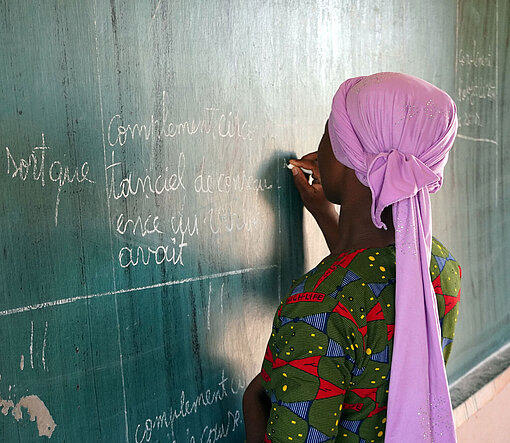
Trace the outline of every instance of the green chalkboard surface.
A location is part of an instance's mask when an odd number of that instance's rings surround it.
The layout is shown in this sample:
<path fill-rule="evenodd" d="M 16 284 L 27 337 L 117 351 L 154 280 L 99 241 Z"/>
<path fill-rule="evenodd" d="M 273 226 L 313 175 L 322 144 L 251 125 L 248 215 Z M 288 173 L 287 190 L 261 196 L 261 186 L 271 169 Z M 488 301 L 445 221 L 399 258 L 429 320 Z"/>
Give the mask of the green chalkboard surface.
<path fill-rule="evenodd" d="M 52 441 L 61 442 L 240 442 L 245 434 L 240 403 L 245 386 L 259 370 L 276 305 L 292 281 L 324 253 L 324 241 L 309 225 L 283 160 L 316 149 L 335 89 L 346 77 L 386 70 L 405 71 L 437 84 L 459 99 L 461 134 L 448 168 L 444 191 L 435 199 L 435 234 L 454 251 L 465 269 L 464 300 L 449 374 L 457 378 L 509 338 L 508 259 L 509 170 L 508 137 L 502 130 L 509 111 L 501 104 L 508 87 L 508 7 L 503 1 L 399 1 L 389 2 L 315 1 L 270 2 L 90 0 L 1 0 L 0 5 L 0 387 L 0 441 L 10 442 Z"/>

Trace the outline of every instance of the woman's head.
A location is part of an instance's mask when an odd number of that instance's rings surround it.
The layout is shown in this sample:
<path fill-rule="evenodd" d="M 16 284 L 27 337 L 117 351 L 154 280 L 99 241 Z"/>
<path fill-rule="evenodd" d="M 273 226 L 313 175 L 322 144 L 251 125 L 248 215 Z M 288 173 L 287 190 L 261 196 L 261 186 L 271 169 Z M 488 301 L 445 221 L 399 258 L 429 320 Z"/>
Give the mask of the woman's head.
<path fill-rule="evenodd" d="M 354 170 L 359 180 L 371 189 L 373 200 L 372 216 L 376 226 L 381 227 L 380 215 L 385 207 L 399 200 L 415 195 L 418 190 L 426 186 L 431 193 L 441 188 L 443 169 L 456 134 L 457 120 L 455 103 L 445 92 L 421 79 L 400 73 L 381 73 L 368 76 L 349 79 L 341 85 L 334 98 L 328 125 L 328 131 L 333 154 L 339 162 Z"/>
<path fill-rule="evenodd" d="M 359 206 L 367 204 L 370 209 L 371 197 L 370 192 L 357 178 L 354 170 L 346 166 L 337 160 L 332 149 L 331 141 L 329 136 L 328 123 L 326 123 L 324 133 L 318 147 L 318 161 L 322 186 L 324 193 L 329 201 L 339 205 L 343 205 L 347 203 L 354 203 Z"/>

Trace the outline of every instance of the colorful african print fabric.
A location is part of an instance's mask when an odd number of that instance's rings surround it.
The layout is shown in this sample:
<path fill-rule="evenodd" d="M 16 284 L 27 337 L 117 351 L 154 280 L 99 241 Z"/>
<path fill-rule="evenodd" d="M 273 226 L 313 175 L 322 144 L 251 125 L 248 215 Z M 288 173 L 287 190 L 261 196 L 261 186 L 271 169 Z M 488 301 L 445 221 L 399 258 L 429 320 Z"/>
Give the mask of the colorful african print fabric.
<path fill-rule="evenodd" d="M 265 437 L 266 443 L 295 442 L 318 443 L 327 441 L 368 443 L 384 441 L 394 328 L 395 274 L 395 247 L 356 250 L 327 259 L 294 283 L 289 294 L 281 303 L 276 314 L 262 369 L 263 382 L 272 404 Z M 433 238 L 430 272 L 437 299 L 442 335 L 442 345 L 445 364 L 450 354 L 457 319 L 461 272 L 459 265 L 445 247 Z"/>

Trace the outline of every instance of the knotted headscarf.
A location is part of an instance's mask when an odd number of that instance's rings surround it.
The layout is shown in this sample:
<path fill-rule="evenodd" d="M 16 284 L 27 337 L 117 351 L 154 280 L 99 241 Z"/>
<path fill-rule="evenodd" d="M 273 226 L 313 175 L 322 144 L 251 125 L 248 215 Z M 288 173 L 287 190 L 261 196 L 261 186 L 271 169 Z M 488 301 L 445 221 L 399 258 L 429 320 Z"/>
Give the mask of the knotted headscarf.
<path fill-rule="evenodd" d="M 338 161 L 355 170 L 358 179 L 372 191 L 372 220 L 377 227 L 386 228 L 381 219 L 383 209 L 392 204 L 396 254 L 396 286 L 394 347 L 392 359 L 385 442 L 456 442 L 453 417 L 440 340 L 440 330 L 436 300 L 429 272 L 432 241 L 430 195 L 441 187 L 443 170 L 455 138 L 458 124 L 455 103 L 445 92 L 420 79 L 400 73 L 381 73 L 374 75 L 349 79 L 342 84 L 334 97 L 328 128 L 333 151 Z"/>

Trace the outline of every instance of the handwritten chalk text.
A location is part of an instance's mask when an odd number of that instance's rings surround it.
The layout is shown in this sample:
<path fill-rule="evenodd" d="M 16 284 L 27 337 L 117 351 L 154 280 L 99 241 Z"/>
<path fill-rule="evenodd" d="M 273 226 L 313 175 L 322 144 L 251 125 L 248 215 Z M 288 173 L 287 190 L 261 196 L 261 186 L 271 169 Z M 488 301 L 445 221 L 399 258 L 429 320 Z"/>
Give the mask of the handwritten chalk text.
<path fill-rule="evenodd" d="M 132 122 L 127 124 L 123 123 L 123 118 L 120 114 L 116 114 L 111 117 L 108 125 L 107 134 L 108 143 L 111 147 L 124 146 L 129 139 L 150 141 L 159 140 L 163 138 L 174 138 L 180 136 L 194 136 L 198 134 L 212 135 L 213 138 L 238 138 L 244 140 L 251 140 L 256 129 L 246 121 L 240 118 L 238 111 L 223 111 L 218 108 L 204 107 L 205 115 L 197 119 L 174 121 L 169 121 L 166 103 L 166 91 L 163 91 L 161 106 L 161 120 L 153 114 L 144 122 Z"/>
<path fill-rule="evenodd" d="M 246 385 L 245 376 L 227 378 L 222 370 L 220 381 L 217 384 L 214 389 L 208 389 L 198 394 L 193 400 L 187 399 L 185 392 L 181 391 L 179 406 L 170 408 L 153 417 L 149 417 L 137 425 L 134 434 L 134 439 L 136 443 L 149 442 L 154 438 L 159 438 L 155 434 L 159 431 L 170 428 L 171 434 L 172 442 L 176 443 L 175 428 L 176 423 L 188 417 L 198 413 L 200 410 L 221 402 L 231 395 L 235 396 L 242 393 Z M 189 428 L 187 431 L 186 442 L 191 443 L 212 443 L 225 438 L 238 429 L 241 419 L 240 410 L 230 411 L 227 412 L 226 422 L 217 422 L 210 426 L 205 426 L 199 434 L 200 438 L 189 434 Z"/>
<path fill-rule="evenodd" d="M 214 192 L 224 193 L 248 191 L 256 191 L 254 192 L 264 191 L 272 189 L 272 184 L 268 183 L 267 179 L 257 178 L 247 174 L 245 170 L 243 170 L 239 173 L 229 174 L 225 173 L 221 173 L 216 176 L 210 174 L 204 173 L 204 169 L 205 159 L 203 159 L 200 171 L 194 181 L 194 188 L 197 193 L 216 193 Z"/>
<path fill-rule="evenodd" d="M 130 196 L 143 195 L 147 198 L 151 195 L 160 195 L 164 193 L 174 192 L 180 189 L 184 190 L 186 189 L 183 182 L 183 178 L 185 170 L 185 158 L 184 153 L 180 153 L 175 173 L 171 171 L 166 167 L 164 173 L 157 175 L 155 174 L 151 175 L 147 170 L 145 176 L 135 176 L 130 172 L 127 176 L 122 178 L 118 182 L 118 174 L 122 168 L 122 162 L 115 162 L 115 152 L 112 151 L 110 164 L 106 166 L 108 193 L 108 198 L 119 199 L 125 199 Z"/>
<path fill-rule="evenodd" d="M 39 181 L 42 187 L 46 186 L 45 176 L 57 186 L 54 220 L 56 227 L 58 224 L 58 220 L 60 200 L 60 195 L 63 188 L 67 184 L 88 182 L 92 184 L 96 182 L 88 177 L 89 171 L 89 166 L 88 162 L 81 163 L 81 167 L 73 167 L 65 165 L 59 160 L 54 160 L 47 169 L 46 166 L 46 154 L 50 147 L 45 145 L 44 132 L 42 135 L 42 146 L 35 147 L 26 159 L 20 157 L 16 157 L 12 154 L 10 149 L 6 146 L 7 173 L 13 179 L 18 178 L 23 182 L 30 178 L 34 181 Z"/>

